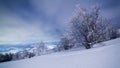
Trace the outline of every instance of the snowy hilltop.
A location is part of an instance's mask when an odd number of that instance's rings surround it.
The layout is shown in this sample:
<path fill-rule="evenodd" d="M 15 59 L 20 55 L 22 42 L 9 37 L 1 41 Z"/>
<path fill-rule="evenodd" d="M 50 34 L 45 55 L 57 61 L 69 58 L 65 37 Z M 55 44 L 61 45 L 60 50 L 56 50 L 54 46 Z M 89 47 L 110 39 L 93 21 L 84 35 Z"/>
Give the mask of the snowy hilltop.
<path fill-rule="evenodd" d="M 70 51 L 66 53 L 66 51 L 64 51 L 56 53 L 40 56 L 31 58 L 32 59 L 27 59 L 16 61 L 7 62 L 3 63 L 0 64 L 0 68 L 120 68 L 120 54 L 119 52 L 120 48 L 119 44 L 120 46 L 120 38 L 118 38 L 116 39 L 104 42 L 101 43 L 107 46 L 99 47 L 96 46 L 98 45 L 102 45 L 100 44 L 95 44 L 96 47 L 95 47 L 91 49 L 79 51 Z"/>
<path fill-rule="evenodd" d="M 102 13 L 104 12 L 101 12 L 101 8 L 97 5 L 91 8 L 85 8 L 79 5 L 76 5 L 76 8 L 74 13 L 72 14 L 74 15 L 70 15 L 70 20 L 63 24 L 65 27 L 59 29 L 57 28 L 57 24 L 50 24 L 46 26 L 50 26 L 54 25 L 55 26 L 51 28 L 56 30 L 55 31 L 55 32 L 47 27 L 42 28 L 43 34 L 41 31 L 37 33 L 36 29 L 33 29 L 32 30 L 30 25 L 30 30 L 31 31 L 23 33 L 18 30 L 16 30 L 19 34 L 20 32 L 22 36 L 15 34 L 14 40 L 8 39 L 10 37 L 5 37 L 5 40 L 3 39 L 1 44 L 8 44 L 7 46 L 5 45 L 1 45 L 0 52 L 0 68 L 120 68 L 120 64 L 119 66 L 120 60 L 120 52 L 119 54 L 120 46 L 120 32 L 119 28 L 115 27 L 117 26 L 112 24 L 115 22 L 110 19 L 106 18 L 107 16 Z M 51 22 L 58 22 L 51 16 L 45 16 L 45 19 L 47 22 L 49 22 L 49 19 L 48 21 L 46 19 L 50 17 L 53 21 Z M 36 22 L 36 24 L 34 25 L 32 25 L 32 29 L 33 28 L 36 26 L 40 29 L 39 27 L 42 27 L 37 25 L 37 21 L 33 20 L 32 22 Z M 24 45 L 16 46 L 14 45 L 8 46 L 10 43 L 13 44 L 22 44 Z M 40 22 L 44 22 L 44 24 L 46 24 L 44 20 Z M 6 40 L 10 42 L 3 42 Z M 25 35 L 27 37 L 24 37 L 24 33 Z M 21 40 L 20 37 L 23 37 Z M 57 15 L 54 16 L 57 17 Z M 59 26 L 61 26 L 60 23 Z M 27 35 L 25 34 L 28 33 Z M 53 34 L 55 33 L 56 35 Z M 35 36 L 34 34 L 35 32 Z"/>

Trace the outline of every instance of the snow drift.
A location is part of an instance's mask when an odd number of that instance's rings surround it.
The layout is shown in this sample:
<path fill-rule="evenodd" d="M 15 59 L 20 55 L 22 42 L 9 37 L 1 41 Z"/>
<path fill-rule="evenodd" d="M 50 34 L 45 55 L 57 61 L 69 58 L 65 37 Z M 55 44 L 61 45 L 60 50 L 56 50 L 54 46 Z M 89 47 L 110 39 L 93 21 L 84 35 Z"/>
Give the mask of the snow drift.
<path fill-rule="evenodd" d="M 2 63 L 0 64 L 0 68 L 120 68 L 120 38 L 117 39 L 105 42 L 102 43 L 106 45 L 106 46 L 89 49 L 88 50 L 76 51 L 62 52 L 46 55 L 41 56 L 32 58 L 30 59 L 21 60 L 17 61 L 14 61 Z"/>

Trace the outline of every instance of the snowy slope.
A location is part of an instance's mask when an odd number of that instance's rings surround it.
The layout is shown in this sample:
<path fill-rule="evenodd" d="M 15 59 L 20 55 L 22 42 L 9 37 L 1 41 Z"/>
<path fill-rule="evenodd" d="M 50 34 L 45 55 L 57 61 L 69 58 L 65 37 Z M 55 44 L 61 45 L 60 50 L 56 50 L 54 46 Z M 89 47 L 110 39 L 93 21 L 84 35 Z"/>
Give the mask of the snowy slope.
<path fill-rule="evenodd" d="M 36 57 L 29 59 L 22 60 L 18 61 L 14 61 L 10 62 L 0 63 L 0 68 L 120 68 L 120 38 L 117 39 L 105 42 L 103 43 L 110 46 L 105 46 L 97 48 L 95 48 L 87 50 L 77 51 L 65 52 L 61 52 L 47 55 Z"/>

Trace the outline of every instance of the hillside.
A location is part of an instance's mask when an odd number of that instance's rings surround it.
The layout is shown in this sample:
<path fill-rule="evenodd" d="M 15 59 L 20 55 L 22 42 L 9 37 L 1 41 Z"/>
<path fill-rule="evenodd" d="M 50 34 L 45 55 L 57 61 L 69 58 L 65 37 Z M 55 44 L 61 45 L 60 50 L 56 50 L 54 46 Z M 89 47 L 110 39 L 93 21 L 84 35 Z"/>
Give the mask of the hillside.
<path fill-rule="evenodd" d="M 91 49 L 79 51 L 75 51 L 63 52 L 56 53 L 42 56 L 36 57 L 30 58 L 32 59 L 27 59 L 16 61 L 7 62 L 3 63 L 0 63 L 0 68 L 120 68 L 120 52 L 119 54 L 120 48 L 120 38 L 117 39 L 109 41 L 103 43 L 104 45 L 108 45 L 106 46 L 100 47 L 96 47 Z M 98 44 L 95 46 L 99 45 L 101 44 Z"/>

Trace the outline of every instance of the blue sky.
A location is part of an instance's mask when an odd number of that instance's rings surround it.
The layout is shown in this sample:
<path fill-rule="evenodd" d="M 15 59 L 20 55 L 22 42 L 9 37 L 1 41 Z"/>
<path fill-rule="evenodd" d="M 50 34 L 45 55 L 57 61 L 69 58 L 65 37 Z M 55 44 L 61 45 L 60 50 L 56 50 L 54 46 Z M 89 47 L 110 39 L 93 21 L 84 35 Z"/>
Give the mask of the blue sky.
<path fill-rule="evenodd" d="M 120 23 L 119 25 L 120 19 L 119 20 L 120 16 L 120 0 L 0 0 L 0 43 L 3 44 L 14 44 L 25 43 L 38 42 L 42 40 L 45 41 L 57 41 L 62 37 L 63 33 L 68 25 L 67 24 L 72 16 L 76 7 L 77 4 L 79 4 L 83 7 L 85 7 L 89 8 L 94 6 L 95 5 L 100 5 L 102 11 L 101 11 L 104 16 L 110 19 L 115 23 L 112 24 L 117 24 L 116 28 L 117 27 L 120 27 Z"/>

